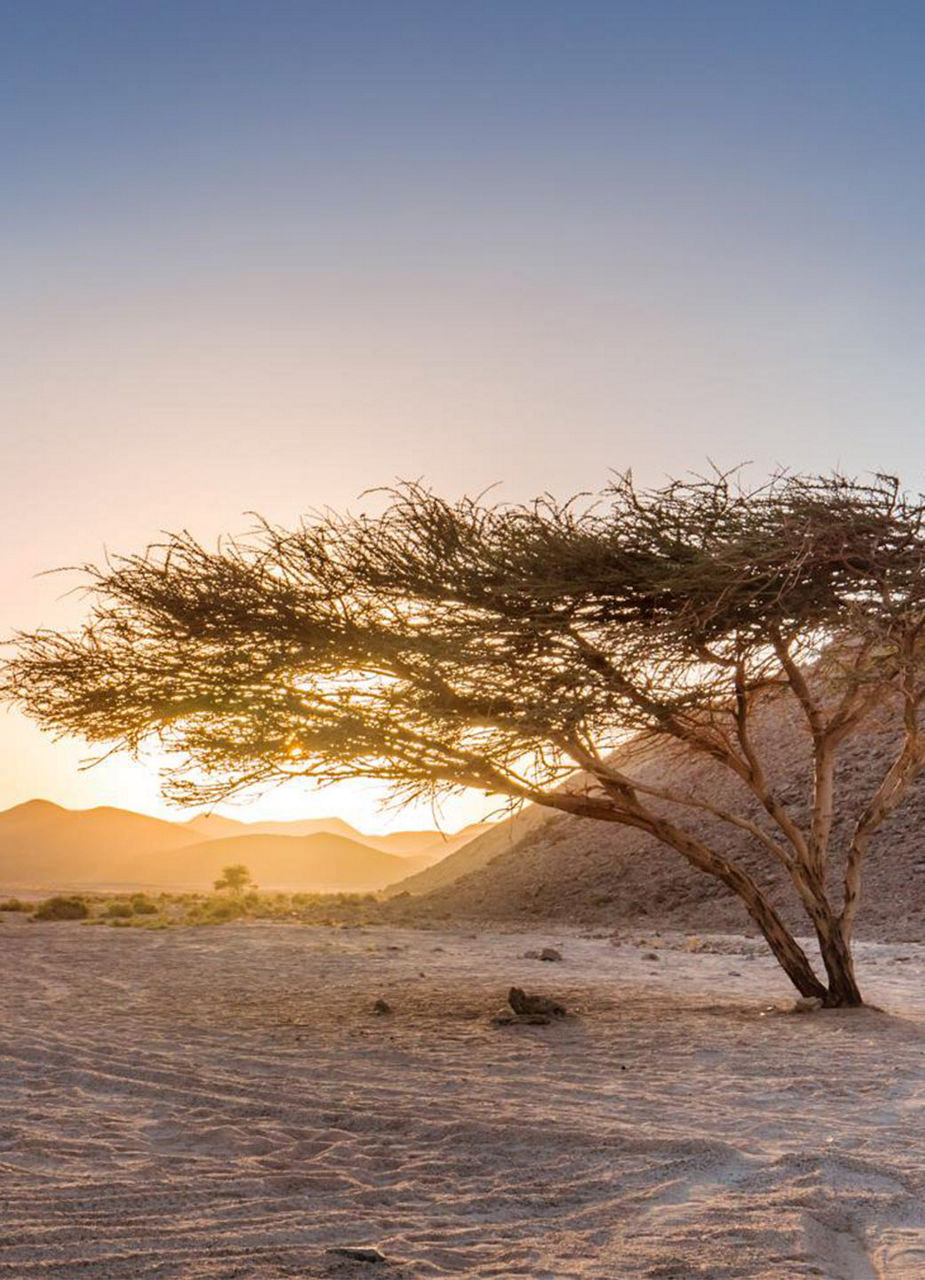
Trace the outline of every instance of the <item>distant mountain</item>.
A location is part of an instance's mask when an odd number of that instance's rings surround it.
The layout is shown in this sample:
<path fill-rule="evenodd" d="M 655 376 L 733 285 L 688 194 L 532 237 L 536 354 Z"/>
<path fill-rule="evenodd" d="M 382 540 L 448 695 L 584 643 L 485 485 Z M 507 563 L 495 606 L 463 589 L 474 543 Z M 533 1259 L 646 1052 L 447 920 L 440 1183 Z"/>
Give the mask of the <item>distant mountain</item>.
<path fill-rule="evenodd" d="M 251 835 L 228 837 L 135 858 L 126 867 L 127 877 L 131 882 L 174 890 L 199 890 L 211 888 L 223 867 L 231 863 L 244 863 L 261 889 L 312 892 L 375 892 L 407 873 L 410 865 L 416 870 L 422 866 L 422 859 L 389 854 L 335 834 L 317 833 L 309 836 Z"/>
<path fill-rule="evenodd" d="M 317 819 L 286 821 L 248 822 L 213 814 L 202 814 L 188 820 L 184 825 L 199 833 L 200 838 L 218 839 L 248 835 L 277 835 L 302 837 L 321 833 L 338 835 L 365 843 L 370 842 L 368 838 L 343 820 L 336 817 Z"/>
<path fill-rule="evenodd" d="M 132 884 L 163 885 L 186 885 L 194 882 L 179 869 L 183 859 L 171 856 L 193 847 L 232 846 L 223 850 L 215 873 L 196 871 L 195 887 L 208 887 L 223 865 L 236 861 L 256 862 L 250 869 L 265 887 L 288 885 L 309 890 L 325 884 L 347 887 L 378 888 L 418 871 L 455 850 L 482 827 L 474 826 L 445 839 L 438 831 L 399 832 L 383 837 L 362 835 L 340 818 L 250 824 L 217 815 L 202 815 L 185 822 L 171 822 L 111 807 L 73 811 L 44 800 L 34 800 L 0 813 L 0 886 L 7 889 L 122 886 Z M 299 870 L 297 845 L 307 861 Z M 323 867 L 324 849 L 332 861 L 330 868 Z M 211 849 L 202 865 L 213 867 Z M 323 842 L 305 846 L 304 841 L 321 837 Z M 375 856 L 363 862 L 356 850 Z M 257 858 L 266 859 L 266 873 L 256 863 Z M 243 852 L 238 848 L 240 841 L 251 842 Z M 342 868 L 335 860 L 345 858 Z"/>
<path fill-rule="evenodd" d="M 178 824 L 116 808 L 102 807 L 79 811 L 69 810 L 47 801 L 34 800 L 0 813 L 0 884 L 26 888 L 119 880 L 128 860 L 174 850 L 196 843 L 199 838 L 196 832 Z"/>
<path fill-rule="evenodd" d="M 395 832 L 384 835 L 372 835 L 361 832 L 340 818 L 329 818 L 287 821 L 244 822 L 218 815 L 202 814 L 189 820 L 185 826 L 210 839 L 215 839 L 239 836 L 273 835 L 302 837 L 322 833 L 339 835 L 378 850 L 403 856 L 430 853 L 432 862 L 447 856 L 485 831 L 492 829 L 493 824 L 472 824 L 450 836 L 434 830 L 416 830 Z"/>
<path fill-rule="evenodd" d="M 356 837 L 369 846 L 387 852 L 405 855 L 428 855 L 428 864 L 441 860 L 475 839 L 484 832 L 493 829 L 494 824 L 476 822 L 452 834 L 444 834 L 438 831 L 407 831 L 391 833 L 384 836 L 372 836 L 361 834 Z"/>

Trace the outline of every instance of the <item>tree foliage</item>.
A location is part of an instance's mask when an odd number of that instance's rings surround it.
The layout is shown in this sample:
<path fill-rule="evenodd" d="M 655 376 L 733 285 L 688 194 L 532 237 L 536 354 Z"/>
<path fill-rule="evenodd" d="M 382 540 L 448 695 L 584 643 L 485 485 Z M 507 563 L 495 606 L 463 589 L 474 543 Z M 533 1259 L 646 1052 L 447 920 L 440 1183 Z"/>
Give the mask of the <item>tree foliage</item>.
<path fill-rule="evenodd" d="M 849 949 L 866 843 L 903 796 L 923 757 L 918 715 L 925 689 L 921 634 L 925 619 L 925 508 L 893 479 L 779 475 L 756 489 L 720 474 L 641 492 L 627 474 L 596 496 L 510 507 L 469 498 L 449 503 L 418 484 L 401 487 L 375 516 L 318 515 L 290 531 L 262 522 L 250 537 L 208 549 L 186 534 L 100 567 L 89 567 L 90 616 L 79 635 L 44 631 L 23 635 L 3 677 L 3 692 L 51 730 L 135 752 L 154 740 L 183 761 L 165 784 L 179 800 L 212 804 L 235 792 L 292 778 L 386 780 L 404 801 L 470 788 L 647 831 L 737 892 L 799 990 L 834 1003 L 858 1002 Z M 896 758 L 855 819 L 852 837 L 833 861 L 834 776 L 839 747 L 885 705 L 901 707 L 904 733 Z M 758 842 L 768 857 L 784 867 L 820 941 L 827 980 L 823 983 L 743 865 L 722 856 L 693 830 L 691 818 L 703 812 Z M 791 699 L 802 716 L 813 757 L 812 817 L 801 827 L 775 792 L 752 733 L 756 708 L 779 696 Z M 707 798 L 643 783 L 614 762 L 613 751 L 630 738 L 641 753 L 657 741 L 709 757 L 733 773 L 743 797 L 742 809 L 720 810 Z"/>
<path fill-rule="evenodd" d="M 218 891 L 227 890 L 233 894 L 240 894 L 247 887 L 252 886 L 251 874 L 247 866 L 239 863 L 225 866 L 222 870 L 221 876 L 214 881 L 214 889 Z"/>

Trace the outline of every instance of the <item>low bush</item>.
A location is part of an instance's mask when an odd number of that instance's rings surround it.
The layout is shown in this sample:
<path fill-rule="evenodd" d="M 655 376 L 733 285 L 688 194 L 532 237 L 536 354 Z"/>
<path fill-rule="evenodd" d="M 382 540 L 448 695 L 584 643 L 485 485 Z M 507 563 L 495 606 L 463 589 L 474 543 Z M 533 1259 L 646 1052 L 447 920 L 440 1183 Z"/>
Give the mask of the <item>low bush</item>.
<path fill-rule="evenodd" d="M 143 894 L 134 894 L 131 899 L 131 907 L 136 915 L 153 915 L 158 913 L 159 909 L 158 905 Z"/>
<path fill-rule="evenodd" d="M 33 915 L 33 919 L 44 921 L 58 921 L 81 920 L 86 919 L 90 914 L 90 910 L 85 900 L 77 896 L 60 896 L 56 895 L 40 903 Z"/>
<path fill-rule="evenodd" d="M 237 919 L 247 914 L 244 904 L 233 899 L 223 899 L 216 898 L 207 901 L 198 906 L 190 914 L 189 919 L 194 923 L 206 924 L 223 923 Z"/>
<path fill-rule="evenodd" d="M 132 917 L 134 913 L 133 907 L 131 903 L 126 901 L 111 901 L 106 906 L 103 914 L 109 919 L 127 919 Z"/>
<path fill-rule="evenodd" d="M 24 902 L 17 898 L 11 898 L 0 900 L 0 912 L 26 912 L 32 909 L 31 904 Z"/>

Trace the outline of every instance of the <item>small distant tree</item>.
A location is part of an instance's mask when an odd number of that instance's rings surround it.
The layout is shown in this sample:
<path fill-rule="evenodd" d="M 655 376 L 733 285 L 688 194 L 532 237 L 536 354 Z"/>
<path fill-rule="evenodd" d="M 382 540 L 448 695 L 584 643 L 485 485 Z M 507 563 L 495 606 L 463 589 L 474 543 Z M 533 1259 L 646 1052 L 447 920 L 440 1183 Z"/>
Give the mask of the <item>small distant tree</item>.
<path fill-rule="evenodd" d="M 245 888 L 252 886 L 251 874 L 245 864 L 233 864 L 224 867 L 220 877 L 214 881 L 214 890 L 219 891 L 227 890 L 234 894 L 241 894 Z"/>
<path fill-rule="evenodd" d="M 81 634 L 27 633 L 5 671 L 3 691 L 48 729 L 137 751 L 152 739 L 186 761 L 165 780 L 174 798 L 207 805 L 243 789 L 291 779 L 385 779 L 405 801 L 469 788 L 645 832 L 736 893 L 798 991 L 836 1006 L 861 1003 L 850 952 L 865 853 L 873 834 L 900 803 L 925 756 L 920 713 L 925 690 L 925 507 L 894 480 L 780 475 L 755 489 L 720 474 L 641 492 L 626 475 L 592 500 L 501 507 L 467 499 L 450 504 L 416 484 L 396 491 L 377 517 L 321 516 L 289 531 L 262 524 L 248 540 L 209 550 L 184 533 L 138 554 L 88 570 L 93 605 Z M 850 816 L 850 836 L 833 848 L 836 763 L 845 743 L 885 710 L 897 714 L 902 730 L 894 758 Z M 792 704 L 802 724 L 812 765 L 805 822 L 779 793 L 755 731 L 756 714 L 776 698 Z M 820 977 L 745 862 L 721 852 L 714 834 L 722 827 L 782 868 L 818 939 L 826 976 Z M 738 799 L 728 805 L 679 785 L 670 766 L 657 786 L 628 762 L 659 743 L 683 757 L 705 757 L 731 776 Z"/>

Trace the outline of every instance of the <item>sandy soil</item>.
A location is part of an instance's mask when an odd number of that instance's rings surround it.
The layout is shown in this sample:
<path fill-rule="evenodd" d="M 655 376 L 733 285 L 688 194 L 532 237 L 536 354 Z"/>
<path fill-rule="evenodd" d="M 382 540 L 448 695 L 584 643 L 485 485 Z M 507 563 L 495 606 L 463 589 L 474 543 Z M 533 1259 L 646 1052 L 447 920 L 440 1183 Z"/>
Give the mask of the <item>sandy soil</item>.
<path fill-rule="evenodd" d="M 0 1277 L 113 1280 L 159 1277 L 485 1277 L 576 1278 L 912 1280 L 925 1276 L 925 947 L 866 944 L 860 949 L 863 986 L 885 1012 L 795 1014 L 786 981 L 749 939 L 708 939 L 708 950 L 692 955 L 679 937 L 642 947 L 569 932 L 494 934 L 251 925 L 159 933 L 7 919 L 0 931 Z M 577 1015 L 548 1026 L 493 1026 L 490 1019 L 512 983 L 562 999 Z M 375 1245 L 386 1262 L 351 1262 L 326 1251 L 338 1245 Z M 526 949 L 559 946 L 562 964 L 525 959 Z M 394 1011 L 378 1018 L 370 1008 L 381 995 Z"/>

